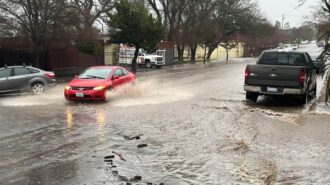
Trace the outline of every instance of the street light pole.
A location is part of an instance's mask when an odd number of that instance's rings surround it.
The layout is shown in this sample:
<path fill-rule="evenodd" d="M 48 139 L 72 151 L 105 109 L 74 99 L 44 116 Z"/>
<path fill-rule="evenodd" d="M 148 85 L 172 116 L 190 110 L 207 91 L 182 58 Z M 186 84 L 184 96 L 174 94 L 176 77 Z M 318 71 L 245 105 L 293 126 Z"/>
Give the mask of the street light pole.
<path fill-rule="evenodd" d="M 284 23 L 285 17 L 283 13 L 282 18 L 282 30 L 284 30 Z"/>

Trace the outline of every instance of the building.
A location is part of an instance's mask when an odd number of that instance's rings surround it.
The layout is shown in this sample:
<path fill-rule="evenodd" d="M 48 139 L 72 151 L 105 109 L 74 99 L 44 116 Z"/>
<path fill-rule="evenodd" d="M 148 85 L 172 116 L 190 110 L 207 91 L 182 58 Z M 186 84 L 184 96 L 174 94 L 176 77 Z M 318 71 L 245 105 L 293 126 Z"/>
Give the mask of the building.
<path fill-rule="evenodd" d="M 104 49 L 104 61 L 105 65 L 115 65 L 118 63 L 119 57 L 118 59 L 118 55 L 120 48 L 121 47 L 117 44 L 105 44 Z"/>
<path fill-rule="evenodd" d="M 238 47 L 236 47 L 228 51 L 229 58 L 240 58 L 244 56 L 245 43 L 241 42 L 239 42 L 237 46 Z M 219 45 L 213 52 L 210 58 L 210 60 L 217 60 L 217 61 L 225 59 L 227 55 L 225 48 L 224 48 Z M 200 46 L 198 46 L 196 53 L 196 59 L 201 58 L 203 59 L 205 50 Z"/>

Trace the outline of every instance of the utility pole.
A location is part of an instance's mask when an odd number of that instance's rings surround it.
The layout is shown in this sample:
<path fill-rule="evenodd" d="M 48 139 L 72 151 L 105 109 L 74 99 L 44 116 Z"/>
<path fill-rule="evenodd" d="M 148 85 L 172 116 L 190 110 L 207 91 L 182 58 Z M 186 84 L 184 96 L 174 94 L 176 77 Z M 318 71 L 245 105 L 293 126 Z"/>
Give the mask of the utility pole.
<path fill-rule="evenodd" d="M 283 13 L 282 18 L 282 30 L 284 30 L 284 23 L 285 17 Z"/>

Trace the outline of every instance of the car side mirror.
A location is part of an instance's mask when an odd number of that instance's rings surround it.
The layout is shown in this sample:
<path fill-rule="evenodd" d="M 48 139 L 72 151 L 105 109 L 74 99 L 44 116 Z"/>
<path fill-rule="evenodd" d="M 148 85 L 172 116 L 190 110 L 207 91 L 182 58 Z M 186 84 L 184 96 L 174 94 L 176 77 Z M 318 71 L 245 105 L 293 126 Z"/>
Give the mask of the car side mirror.
<path fill-rule="evenodd" d="M 119 76 L 114 76 L 113 75 L 112 80 L 116 80 L 119 79 Z"/>

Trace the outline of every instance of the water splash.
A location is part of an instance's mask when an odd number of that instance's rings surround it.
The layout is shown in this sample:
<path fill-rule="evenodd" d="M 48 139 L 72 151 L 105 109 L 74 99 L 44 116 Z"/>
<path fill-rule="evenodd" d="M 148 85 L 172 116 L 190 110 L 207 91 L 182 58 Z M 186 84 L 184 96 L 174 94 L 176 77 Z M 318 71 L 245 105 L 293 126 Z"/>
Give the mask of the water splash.
<path fill-rule="evenodd" d="M 149 105 L 167 103 L 184 100 L 189 99 L 193 97 L 193 93 L 181 87 L 179 87 L 172 83 L 168 83 L 164 84 L 156 80 L 145 80 L 141 81 L 137 81 L 135 85 L 131 86 L 132 85 L 126 85 L 119 88 L 112 92 L 107 95 L 108 100 L 112 101 L 112 105 L 115 106 L 126 107 L 130 106 L 145 105 Z"/>
<path fill-rule="evenodd" d="M 10 95 L 4 96 L 0 98 L 0 106 L 5 106 L 9 107 L 10 106 L 14 107 L 33 106 L 38 106 L 54 104 L 64 104 L 65 102 L 64 96 L 63 93 L 64 86 L 60 85 L 56 87 L 48 90 L 43 94 L 41 95 L 31 95 L 26 93 L 15 95 Z"/>

